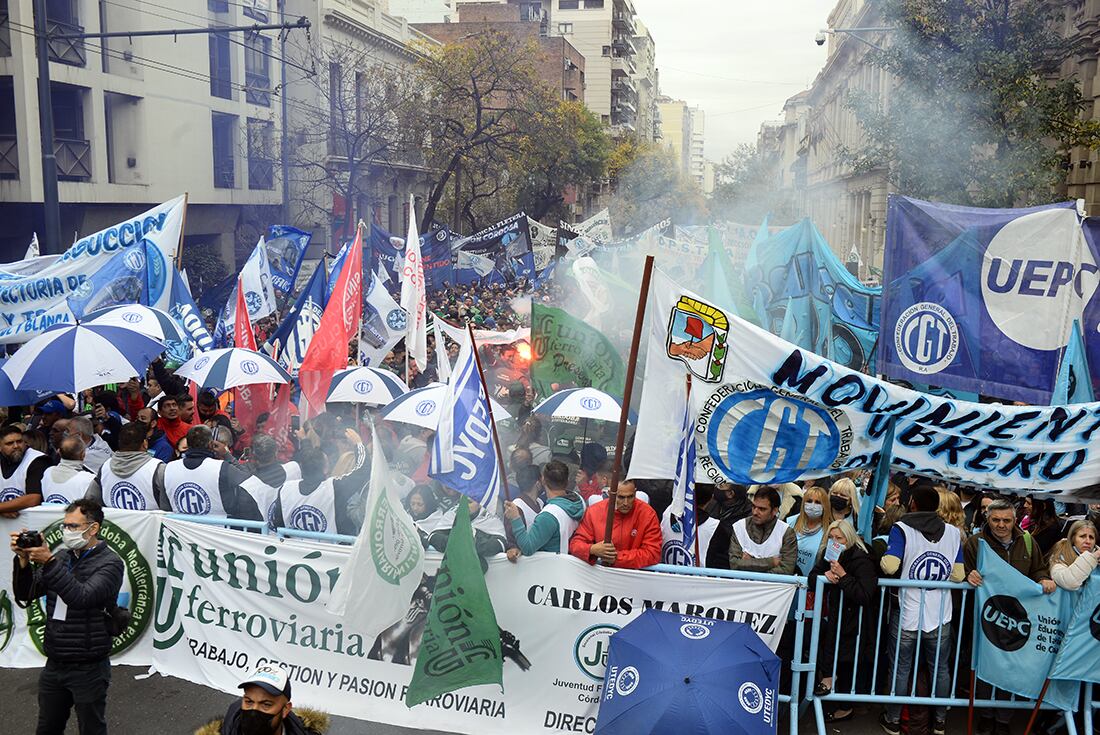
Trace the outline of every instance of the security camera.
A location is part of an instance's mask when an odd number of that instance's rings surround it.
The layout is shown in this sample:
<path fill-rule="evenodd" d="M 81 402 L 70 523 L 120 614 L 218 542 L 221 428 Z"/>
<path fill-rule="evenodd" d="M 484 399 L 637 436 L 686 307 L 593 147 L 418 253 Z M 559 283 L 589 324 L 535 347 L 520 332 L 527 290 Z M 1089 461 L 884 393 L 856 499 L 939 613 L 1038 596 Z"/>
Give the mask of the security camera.
<path fill-rule="evenodd" d="M 818 32 L 814 39 L 815 43 L 819 46 L 823 46 L 826 42 L 826 31 L 823 30 Z"/>

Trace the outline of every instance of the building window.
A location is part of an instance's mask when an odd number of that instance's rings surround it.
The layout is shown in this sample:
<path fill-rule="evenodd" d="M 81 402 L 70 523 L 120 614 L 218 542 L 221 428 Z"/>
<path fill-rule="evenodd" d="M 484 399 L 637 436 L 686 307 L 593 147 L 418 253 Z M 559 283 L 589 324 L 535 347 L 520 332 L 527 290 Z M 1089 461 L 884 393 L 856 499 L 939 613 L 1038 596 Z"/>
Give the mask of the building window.
<path fill-rule="evenodd" d="M 268 12 L 268 8 L 269 4 L 268 0 L 244 0 L 243 4 L 242 14 L 247 17 L 262 23 L 267 23 L 269 19 Z"/>
<path fill-rule="evenodd" d="M 54 149 L 58 171 L 58 180 L 69 181 L 89 181 L 91 177 L 91 168 L 90 143 L 85 138 L 84 101 L 85 89 L 78 87 L 61 84 L 51 84 L 52 107 L 54 120 Z"/>
<path fill-rule="evenodd" d="M 604 7 L 604 0 L 585 0 L 585 9 L 599 9 Z"/>
<path fill-rule="evenodd" d="M 246 101 L 253 104 L 269 107 L 271 103 L 271 81 L 270 77 L 271 39 L 257 34 L 249 34 L 245 40 L 245 79 Z"/>
<path fill-rule="evenodd" d="M 559 0 L 559 10 L 575 10 L 579 8 L 579 0 Z"/>
<path fill-rule="evenodd" d="M 602 46 L 602 56 L 606 57 L 610 57 L 612 54 L 612 47 L 608 45 Z"/>
<path fill-rule="evenodd" d="M 209 12 L 222 13 L 229 13 L 229 0 L 208 0 L 207 4 Z"/>
<path fill-rule="evenodd" d="M 564 35 L 573 34 L 573 24 L 569 22 L 558 22 L 558 33 Z"/>
<path fill-rule="evenodd" d="M 15 104 L 13 76 L 0 77 L 0 179 L 19 179 L 17 135 L 17 124 L 15 112 Z"/>
<path fill-rule="evenodd" d="M 85 30 L 79 25 L 79 14 L 76 0 L 46 0 L 46 28 L 48 36 L 81 33 Z M 86 53 L 83 39 L 63 38 L 50 37 L 48 41 L 49 56 L 52 61 L 82 67 L 86 65 Z"/>
<path fill-rule="evenodd" d="M 262 190 L 274 190 L 274 159 L 272 153 L 273 123 L 265 120 L 248 119 L 248 165 L 249 189 Z"/>
<path fill-rule="evenodd" d="M 10 28 L 9 19 L 8 0 L 0 0 L 0 57 L 12 56 L 10 36 Z"/>
<path fill-rule="evenodd" d="M 214 112 L 212 116 L 212 139 L 214 184 L 215 188 L 235 188 L 235 156 L 237 117 Z"/>
<path fill-rule="evenodd" d="M 212 96 L 228 99 L 232 99 L 233 93 L 231 47 L 230 38 L 227 33 L 213 33 L 208 36 L 209 42 L 210 74 L 210 90 Z"/>

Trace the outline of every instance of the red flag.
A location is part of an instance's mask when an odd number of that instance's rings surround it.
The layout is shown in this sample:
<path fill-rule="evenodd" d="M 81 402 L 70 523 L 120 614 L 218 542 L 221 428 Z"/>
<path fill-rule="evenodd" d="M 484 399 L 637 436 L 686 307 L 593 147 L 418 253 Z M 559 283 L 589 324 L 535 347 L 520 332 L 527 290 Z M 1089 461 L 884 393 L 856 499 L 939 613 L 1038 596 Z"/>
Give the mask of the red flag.
<path fill-rule="evenodd" d="M 334 289 L 299 369 L 299 381 L 303 395 L 309 404 L 308 419 L 323 412 L 328 387 L 335 372 L 348 366 L 348 342 L 358 335 L 362 312 L 362 241 L 363 229 L 360 225 L 357 229 L 355 239 L 346 258 Z"/>
<path fill-rule="evenodd" d="M 254 336 L 244 297 L 244 289 L 240 277 L 238 277 L 235 320 L 234 327 L 234 346 L 255 351 L 256 345 Z"/>
<path fill-rule="evenodd" d="M 233 412 L 245 431 L 245 443 L 249 443 L 259 415 L 269 410 L 270 402 L 270 384 L 242 386 L 237 388 Z M 239 277 L 238 282 L 234 331 L 234 347 L 256 351 L 256 343 L 244 297 L 244 289 Z"/>
<path fill-rule="evenodd" d="M 272 436 L 275 440 L 278 447 L 279 459 L 285 462 L 293 458 L 294 446 L 290 439 L 291 423 L 291 417 L 295 407 L 291 401 L 292 385 L 287 383 L 278 390 L 274 405 L 264 428 L 264 432 Z"/>

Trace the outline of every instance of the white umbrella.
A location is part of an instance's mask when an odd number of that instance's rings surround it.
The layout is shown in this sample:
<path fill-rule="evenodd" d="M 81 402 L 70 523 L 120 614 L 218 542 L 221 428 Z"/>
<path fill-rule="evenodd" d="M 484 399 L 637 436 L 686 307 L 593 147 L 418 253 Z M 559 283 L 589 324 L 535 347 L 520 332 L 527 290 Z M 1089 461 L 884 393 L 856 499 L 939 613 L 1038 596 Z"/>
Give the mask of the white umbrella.
<path fill-rule="evenodd" d="M 188 379 L 199 385 L 199 389 L 214 389 L 223 390 L 245 385 L 279 383 L 290 383 L 291 376 L 274 360 L 265 354 L 241 348 L 224 348 L 201 353 L 179 367 L 175 372 L 177 376 Z"/>
<path fill-rule="evenodd" d="M 331 382 L 326 401 L 332 403 L 354 403 L 377 406 L 386 405 L 398 397 L 408 392 L 407 388 L 394 373 L 377 368 L 367 367 L 354 367 L 336 372 Z"/>
<path fill-rule="evenodd" d="M 426 387 L 410 391 L 395 399 L 382 410 L 382 417 L 387 420 L 419 426 L 433 430 L 437 428 L 440 417 L 440 408 L 443 403 L 447 387 L 444 383 L 433 382 Z M 489 398 L 494 420 L 499 422 L 511 418 L 510 414 L 496 401 Z"/>
<path fill-rule="evenodd" d="M 97 310 L 85 314 L 79 321 L 84 325 L 104 325 L 125 327 L 165 342 L 186 342 L 188 338 L 174 318 L 166 312 L 155 308 L 138 304 L 126 304 Z"/>
<path fill-rule="evenodd" d="M 164 351 L 164 343 L 126 327 L 101 325 L 63 324 L 51 328 L 27 342 L 1 368 L 17 390 L 43 390 L 72 393 L 110 383 L 124 382 L 132 377 L 143 374 L 151 361 Z"/>
<path fill-rule="evenodd" d="M 614 422 L 619 422 L 621 414 L 621 403 L 619 399 L 606 393 L 593 388 L 588 387 L 563 390 L 551 395 L 534 408 L 532 412 L 554 418 L 566 418 L 589 419 Z"/>

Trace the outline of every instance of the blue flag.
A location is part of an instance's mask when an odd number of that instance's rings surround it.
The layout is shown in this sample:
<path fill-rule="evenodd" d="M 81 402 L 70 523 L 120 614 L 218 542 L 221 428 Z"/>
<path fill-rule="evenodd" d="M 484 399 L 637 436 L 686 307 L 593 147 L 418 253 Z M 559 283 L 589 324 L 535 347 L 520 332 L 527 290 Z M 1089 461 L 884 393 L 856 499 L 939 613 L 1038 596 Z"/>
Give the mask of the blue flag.
<path fill-rule="evenodd" d="M 1020 573 L 991 550 L 985 540 L 979 542 L 978 567 L 984 581 L 975 590 L 975 621 L 973 667 L 978 677 L 998 688 L 1031 699 L 1038 697 L 1051 670 L 1072 613 L 1072 594 L 1060 588 L 1048 595 L 1043 593 L 1040 585 Z M 1043 700 L 1061 709 L 1075 709 L 1079 684 L 1075 682 L 1052 682 Z"/>
<path fill-rule="evenodd" d="M 1069 342 L 1064 350 L 1059 368 L 1050 405 L 1064 405 L 1095 402 L 1095 400 L 1087 358 L 1079 321 L 1074 320 Z"/>
<path fill-rule="evenodd" d="M 322 261 L 317 267 L 313 275 L 293 306 L 277 329 L 271 334 L 263 349 L 292 374 L 296 375 L 313 336 L 319 326 L 326 303 L 326 276 Z"/>
<path fill-rule="evenodd" d="M 331 297 L 333 292 L 344 262 L 351 246 L 351 242 L 345 242 L 334 258 L 329 268 L 329 274 L 326 281 L 325 292 L 325 298 L 326 302 Z"/>
<path fill-rule="evenodd" d="M 441 227 L 430 232 L 420 236 L 421 257 L 423 265 L 426 289 L 429 294 L 449 288 L 453 281 L 453 274 L 451 250 L 452 234 L 448 228 Z"/>
<path fill-rule="evenodd" d="M 371 255 L 370 259 L 371 264 L 368 268 L 368 258 L 364 257 L 364 269 L 372 272 L 381 266 L 391 282 L 397 282 L 399 278 L 399 272 L 404 260 L 404 249 L 403 238 L 387 231 L 378 225 L 372 223 L 370 235 Z"/>
<path fill-rule="evenodd" d="M 101 268 L 90 276 L 67 297 L 68 306 L 78 320 L 86 313 L 100 309 L 123 304 L 133 304 L 150 305 L 150 292 L 161 293 L 168 277 L 162 257 L 149 257 L 149 246 L 143 241 L 117 253 Z"/>
<path fill-rule="evenodd" d="M 1097 655 L 1100 650 L 1100 579 L 1095 572 L 1078 593 L 1075 609 L 1064 639 L 1050 674 L 1051 679 L 1100 683 L 1100 667 L 1097 667 Z"/>
<path fill-rule="evenodd" d="M 662 547 L 662 563 L 681 565 L 702 565 L 703 560 L 696 559 L 694 546 L 696 531 L 695 487 L 696 447 L 694 435 L 694 416 L 691 410 L 691 403 L 686 402 L 684 412 L 684 417 L 681 428 L 675 480 L 673 490 L 672 503 L 669 510 L 668 528 L 661 528 L 665 538 Z"/>
<path fill-rule="evenodd" d="M 478 372 L 472 347 L 467 341 L 462 346 L 441 407 L 439 423 L 432 447 L 429 476 L 491 509 L 495 508 L 499 493 L 500 472 L 489 412 L 488 399 Z"/>
<path fill-rule="evenodd" d="M 273 287 L 282 293 L 288 295 L 292 293 L 303 259 L 313 235 L 296 228 L 283 225 L 272 225 L 269 229 L 269 235 L 265 243 Z"/>
<path fill-rule="evenodd" d="M 873 528 L 874 510 L 876 506 L 884 506 L 888 490 L 896 421 L 896 417 L 889 417 L 888 422 L 872 480 L 868 489 L 868 498 L 861 503 L 861 511 L 858 515 L 857 521 L 859 534 L 865 541 L 870 542 L 873 536 Z"/>
<path fill-rule="evenodd" d="M 179 342 L 169 341 L 166 345 L 166 354 L 169 363 L 182 364 L 196 352 L 204 352 L 214 348 L 214 341 L 207 329 L 202 315 L 182 277 L 173 269 L 173 280 L 169 313 L 188 336 L 188 342 Z"/>

